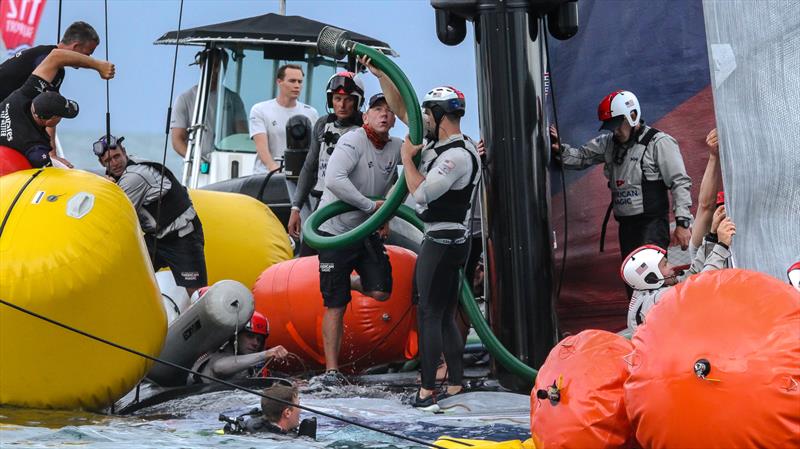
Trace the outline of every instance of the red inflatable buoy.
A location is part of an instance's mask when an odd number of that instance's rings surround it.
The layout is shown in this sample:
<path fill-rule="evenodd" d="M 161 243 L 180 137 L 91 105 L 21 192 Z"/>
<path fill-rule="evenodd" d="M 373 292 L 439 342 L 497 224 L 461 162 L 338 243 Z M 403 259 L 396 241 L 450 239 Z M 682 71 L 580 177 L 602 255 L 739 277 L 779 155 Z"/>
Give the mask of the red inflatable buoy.
<path fill-rule="evenodd" d="M 628 420 L 623 402 L 623 384 L 628 375 L 628 365 L 625 358 L 634 350 L 632 344 L 622 336 L 600 330 L 587 330 L 563 340 L 552 349 L 538 374 L 531 396 L 531 433 L 537 449 L 627 448 L 632 445 L 632 429 Z"/>
<path fill-rule="evenodd" d="M 33 168 L 28 161 L 20 152 L 8 147 L 0 145 L 0 176 L 12 173 L 18 171 Z"/>
<path fill-rule="evenodd" d="M 639 444 L 648 449 L 713 448 L 800 448 L 800 295 L 787 284 L 765 274 L 737 269 L 727 269 L 699 274 L 672 288 L 650 312 L 644 325 L 639 327 L 633 339 L 634 352 L 631 358 L 630 376 L 624 386 L 627 409 Z"/>
<path fill-rule="evenodd" d="M 352 300 L 344 316 L 344 332 L 339 360 L 341 371 L 357 372 L 372 366 L 416 357 L 416 307 L 411 304 L 412 282 L 416 255 L 410 251 L 396 246 L 386 246 L 392 267 L 393 289 L 391 297 L 383 303 L 352 290 Z M 257 310 L 267 316 L 272 327 L 267 346 L 281 345 L 302 359 L 302 363 L 290 361 L 290 366 L 274 366 L 278 371 L 288 371 L 324 368 L 324 356 L 321 326 L 324 309 L 319 281 L 319 262 L 316 256 L 299 258 L 275 264 L 264 271 L 253 288 Z"/>

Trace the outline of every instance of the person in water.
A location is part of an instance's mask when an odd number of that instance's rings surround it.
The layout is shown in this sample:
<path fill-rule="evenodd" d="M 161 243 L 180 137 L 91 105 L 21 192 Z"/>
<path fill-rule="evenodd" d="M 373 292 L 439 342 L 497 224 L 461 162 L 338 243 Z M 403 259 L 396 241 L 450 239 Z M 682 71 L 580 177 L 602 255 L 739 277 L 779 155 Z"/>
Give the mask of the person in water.
<path fill-rule="evenodd" d="M 289 353 L 284 347 L 279 345 L 269 349 L 265 349 L 269 333 L 269 323 L 266 317 L 258 311 L 254 311 L 252 316 L 242 331 L 238 335 L 227 342 L 216 352 L 202 355 L 195 363 L 192 369 L 203 374 L 219 379 L 228 380 L 255 377 L 266 377 L 270 374 L 267 365 L 272 361 L 285 359 Z M 210 380 L 191 374 L 189 383 L 210 383 Z"/>
<path fill-rule="evenodd" d="M 729 217 L 722 218 L 725 212 L 722 205 L 714 217 L 719 223 L 712 223 L 712 232 L 708 234 L 697 251 L 695 258 L 688 270 L 682 272 L 667 261 L 667 251 L 655 245 L 644 245 L 631 252 L 623 262 L 620 271 L 623 279 L 634 291 L 630 302 L 628 314 L 628 327 L 633 330 L 643 323 L 647 314 L 669 288 L 686 279 L 690 275 L 706 271 L 722 269 L 727 266 L 727 261 L 731 254 L 730 247 L 736 231 L 735 225 Z"/>
<path fill-rule="evenodd" d="M 207 285 L 207 276 L 204 252 L 204 236 L 201 222 L 194 208 L 187 190 L 166 167 L 156 162 L 144 161 L 136 162 L 129 158 L 123 144 L 124 138 L 111 135 L 100 137 L 93 145 L 93 151 L 99 161 L 106 169 L 106 175 L 117 183 L 132 202 L 142 228 L 154 271 L 158 271 L 161 267 L 169 267 L 177 285 L 185 287 L 189 296 L 202 287 Z"/>

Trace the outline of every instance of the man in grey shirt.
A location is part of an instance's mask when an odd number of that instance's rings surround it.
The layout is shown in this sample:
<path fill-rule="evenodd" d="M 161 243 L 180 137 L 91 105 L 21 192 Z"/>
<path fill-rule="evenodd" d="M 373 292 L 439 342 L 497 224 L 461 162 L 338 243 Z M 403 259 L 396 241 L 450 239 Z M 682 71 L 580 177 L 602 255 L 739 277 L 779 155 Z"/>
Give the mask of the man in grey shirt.
<path fill-rule="evenodd" d="M 329 236 L 342 234 L 353 229 L 362 223 L 383 204 L 383 200 L 373 200 L 368 197 L 384 197 L 396 176 L 396 168 L 400 160 L 401 139 L 389 137 L 389 130 L 394 126 L 395 116 L 387 104 L 383 94 L 377 94 L 369 99 L 369 107 L 363 118 L 363 127 L 350 131 L 339 139 L 328 163 L 320 207 L 342 200 L 358 209 L 335 217 L 320 226 L 320 234 Z M 340 384 L 344 379 L 338 371 L 338 359 L 343 331 L 343 316 L 351 297 L 351 282 L 350 275 L 354 269 L 360 276 L 360 289 L 366 295 L 381 301 L 388 300 L 392 289 L 391 267 L 382 238 L 378 233 L 374 233 L 365 239 L 345 248 L 319 250 L 320 272 L 320 285 L 325 307 L 322 326 L 323 343 L 326 363 L 326 372 L 321 381 L 326 384 Z"/>
<path fill-rule="evenodd" d="M 604 171 L 607 178 L 612 200 L 610 208 L 619 224 L 619 233 L 621 256 L 625 257 L 634 249 L 644 244 L 653 243 L 663 248 L 679 244 L 684 251 L 688 248 L 691 236 L 691 180 L 686 171 L 677 141 L 667 134 L 644 124 L 642 111 L 636 96 L 628 91 L 617 91 L 605 97 L 598 109 L 598 119 L 604 123 L 600 129 L 611 132 L 599 136 L 577 148 L 560 142 L 557 130 L 551 125 L 550 132 L 553 151 L 564 167 L 570 169 L 584 169 L 595 164 L 604 163 Z M 669 222 L 670 203 L 668 193 L 672 195 L 672 207 L 676 220 L 676 227 L 671 237 Z"/>
<path fill-rule="evenodd" d="M 204 65 L 209 59 L 213 63 L 211 80 L 204 124 L 205 130 L 201 151 L 203 160 L 207 160 L 209 154 L 215 149 L 218 96 L 223 94 L 222 126 L 220 139 L 235 134 L 244 134 L 248 133 L 247 117 L 242 100 L 235 92 L 223 86 L 222 90 L 218 90 L 220 75 L 220 63 L 223 74 L 227 66 L 228 56 L 225 50 L 219 49 L 208 49 L 200 52 L 196 55 L 196 60 L 192 65 Z M 186 156 L 197 94 L 198 84 L 179 95 L 175 102 L 170 123 L 172 144 L 175 151 L 182 157 Z"/>
<path fill-rule="evenodd" d="M 93 144 L 93 150 L 99 161 L 106 169 L 106 175 L 115 181 L 128 197 L 136 210 L 154 270 L 169 266 L 177 285 L 185 287 L 190 297 L 197 289 L 207 285 L 207 275 L 204 254 L 204 236 L 202 226 L 186 189 L 167 168 L 158 163 L 145 161 L 136 162 L 130 159 L 122 143 L 125 138 L 112 136 L 103 136 Z"/>

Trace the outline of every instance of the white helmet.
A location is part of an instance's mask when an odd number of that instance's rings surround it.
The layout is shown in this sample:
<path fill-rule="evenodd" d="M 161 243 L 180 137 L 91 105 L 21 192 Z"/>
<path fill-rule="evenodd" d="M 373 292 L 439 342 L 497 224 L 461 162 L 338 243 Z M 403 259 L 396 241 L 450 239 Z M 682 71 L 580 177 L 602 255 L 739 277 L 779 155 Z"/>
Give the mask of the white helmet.
<path fill-rule="evenodd" d="M 623 262 L 620 269 L 621 278 L 634 290 L 651 290 L 661 288 L 664 284 L 665 280 L 659 268 L 661 260 L 666 257 L 666 251 L 655 245 L 644 245 L 632 251 Z"/>
<path fill-rule="evenodd" d="M 787 271 L 787 275 L 790 283 L 796 290 L 800 291 L 800 261 L 799 261 L 790 266 Z"/>
<path fill-rule="evenodd" d="M 442 114 L 453 114 L 459 117 L 464 116 L 465 110 L 465 97 L 463 93 L 455 88 L 450 86 L 441 86 L 433 89 L 426 94 L 423 100 L 421 107 L 431 109 L 435 116 L 437 115 L 435 109 L 441 108 Z"/>
<path fill-rule="evenodd" d="M 612 131 L 618 127 L 622 122 L 622 117 L 624 117 L 632 127 L 636 126 L 643 115 L 637 98 L 632 92 L 620 90 L 607 95 L 598 106 L 598 119 L 604 123 L 599 130 L 608 130 Z M 637 112 L 635 120 L 632 115 L 633 110 Z"/>
<path fill-rule="evenodd" d="M 326 91 L 327 97 L 327 108 L 333 109 L 332 98 L 333 94 L 342 94 L 356 97 L 356 109 L 360 109 L 364 102 L 364 93 L 365 91 L 364 84 L 360 77 L 354 72 L 343 71 L 334 74 L 329 78 Z"/>

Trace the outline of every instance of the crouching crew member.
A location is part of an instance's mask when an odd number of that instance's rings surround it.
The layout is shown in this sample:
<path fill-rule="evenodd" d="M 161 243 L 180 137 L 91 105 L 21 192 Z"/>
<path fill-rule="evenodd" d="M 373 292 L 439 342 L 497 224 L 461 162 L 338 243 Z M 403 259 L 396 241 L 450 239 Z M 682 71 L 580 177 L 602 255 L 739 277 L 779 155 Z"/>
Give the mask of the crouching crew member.
<path fill-rule="evenodd" d="M 59 72 L 66 66 L 91 68 L 97 71 L 104 80 L 114 78 L 115 69 L 113 64 L 95 59 L 74 51 L 54 49 L 33 71 L 21 87 L 17 88 L 0 103 L 0 145 L 11 148 L 21 153 L 33 167 L 39 168 L 52 165 L 52 159 L 57 159 L 47 128 L 53 128 L 64 118 L 75 118 L 79 110 L 77 102 L 66 99 L 56 92 L 56 88 L 52 83 Z M 71 167 L 69 162 L 61 160 L 64 165 Z"/>
<path fill-rule="evenodd" d="M 190 297 L 198 289 L 208 284 L 204 252 L 204 238 L 202 225 L 186 189 L 176 178 L 169 169 L 158 163 L 146 161 L 136 162 L 129 158 L 122 143 L 125 137 L 103 136 L 93 144 L 93 150 L 99 161 L 106 169 L 106 174 L 119 185 L 131 201 L 137 213 L 142 228 L 154 271 L 166 267 L 170 269 L 177 285 L 185 287 Z"/>
<path fill-rule="evenodd" d="M 668 262 L 666 249 L 653 245 L 645 245 L 634 250 L 623 262 L 620 270 L 623 280 L 634 290 L 628 310 L 628 326 L 633 331 L 645 321 L 645 317 L 668 289 L 692 275 L 701 272 L 726 268 L 731 254 L 730 249 L 732 239 L 736 232 L 735 225 L 727 216 L 716 226 L 711 225 L 714 230 L 705 238 L 688 270 L 682 272 Z"/>

